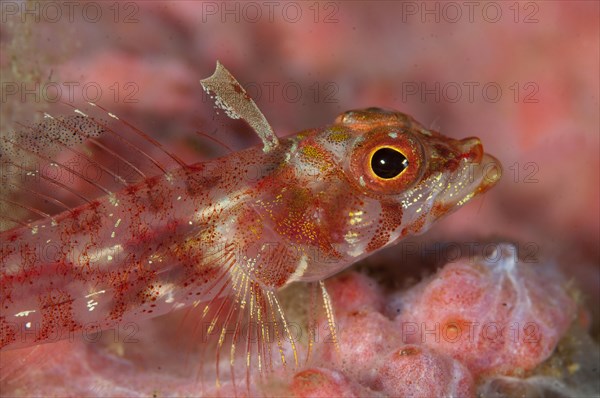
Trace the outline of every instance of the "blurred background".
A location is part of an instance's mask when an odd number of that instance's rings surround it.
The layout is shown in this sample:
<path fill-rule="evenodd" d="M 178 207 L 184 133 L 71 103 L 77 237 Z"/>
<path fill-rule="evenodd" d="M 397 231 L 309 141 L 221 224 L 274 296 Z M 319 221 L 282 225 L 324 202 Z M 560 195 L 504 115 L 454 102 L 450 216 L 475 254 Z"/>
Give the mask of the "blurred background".
<path fill-rule="evenodd" d="M 343 110 L 372 106 L 392 108 L 412 115 L 423 124 L 453 138 L 480 136 L 486 150 L 503 163 L 504 174 L 499 186 L 436 225 L 430 232 L 368 260 L 369 266 L 418 278 L 428 266 L 442 264 L 469 247 L 483 248 L 485 242 L 505 240 L 517 243 L 523 261 L 559 263 L 568 278 L 578 284 L 593 318 L 593 333 L 597 339 L 600 292 L 600 141 L 600 58 L 599 3 L 586 1 L 528 2 L 219 2 L 31 2 L 3 1 L 2 6 L 1 44 L 2 132 L 18 121 L 30 121 L 38 111 L 57 101 L 95 101 L 137 125 L 188 160 L 217 155 L 223 148 L 197 138 L 195 131 L 203 131 L 238 149 L 258 142 L 247 128 L 214 118 L 213 104 L 197 82 L 210 75 L 219 59 L 244 86 L 280 136 L 328 124 Z"/>

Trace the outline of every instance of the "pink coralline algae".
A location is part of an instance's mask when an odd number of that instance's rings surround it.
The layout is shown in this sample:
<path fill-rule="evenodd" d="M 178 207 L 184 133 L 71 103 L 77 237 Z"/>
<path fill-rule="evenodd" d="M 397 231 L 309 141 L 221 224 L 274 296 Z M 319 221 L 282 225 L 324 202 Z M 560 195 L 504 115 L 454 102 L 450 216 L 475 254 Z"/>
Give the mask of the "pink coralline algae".
<path fill-rule="evenodd" d="M 337 313 L 339 351 L 331 344 L 325 346 L 318 358 L 344 374 L 347 386 L 357 382 L 369 395 L 422 397 L 445 396 L 472 396 L 483 386 L 490 392 L 489 380 L 498 377 L 523 378 L 529 375 L 554 353 L 559 341 L 564 338 L 577 315 L 578 305 L 567 290 L 566 283 L 550 265 L 527 263 L 517 257 L 516 248 L 509 244 L 498 244 L 492 253 L 473 258 L 466 258 L 447 264 L 435 274 L 407 290 L 386 295 L 374 280 L 357 272 L 346 273 L 328 282 Z M 325 390 L 332 390 L 332 377 L 319 376 Z M 316 378 L 312 378 L 314 391 L 322 391 L 315 387 Z"/>
<path fill-rule="evenodd" d="M 311 368 L 297 373 L 294 377 L 290 387 L 290 392 L 297 397 L 355 397 L 357 392 L 353 390 L 351 384 L 343 374 L 329 369 Z"/>
<path fill-rule="evenodd" d="M 563 288 L 543 267 L 534 267 L 526 263 L 520 263 L 513 245 L 499 245 L 493 254 L 474 263 L 469 260 L 448 264 L 432 279 L 419 284 L 405 295 L 404 310 L 396 320 L 401 327 L 405 339 L 412 342 L 421 342 L 462 362 L 477 376 L 483 373 L 512 374 L 532 369 L 551 355 L 559 340 L 564 335 L 576 313 L 576 305 Z"/>
<path fill-rule="evenodd" d="M 378 369 L 378 378 L 374 385 L 376 390 L 380 390 L 389 396 L 420 397 L 437 397 L 456 396 L 463 397 L 473 395 L 474 391 L 473 379 L 468 370 L 460 363 L 447 356 L 438 353 L 424 346 L 407 345 L 401 347 L 384 357 L 381 365 Z"/>

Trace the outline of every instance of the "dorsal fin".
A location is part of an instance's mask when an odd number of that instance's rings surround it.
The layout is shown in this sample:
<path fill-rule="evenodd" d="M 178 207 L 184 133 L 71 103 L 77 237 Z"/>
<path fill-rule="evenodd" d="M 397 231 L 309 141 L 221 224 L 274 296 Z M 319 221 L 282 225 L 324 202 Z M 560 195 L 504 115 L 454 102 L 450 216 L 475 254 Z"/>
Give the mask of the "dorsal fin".
<path fill-rule="evenodd" d="M 89 202 L 97 197 L 115 192 L 153 176 L 167 173 L 172 169 L 187 166 L 178 157 L 164 149 L 162 145 L 135 127 L 98 105 L 90 103 L 88 108 L 82 110 L 70 104 L 61 103 L 69 111 L 55 112 L 56 116 L 46 112 L 41 122 L 29 124 L 17 123 L 17 130 L 7 133 L 3 131 L 0 140 L 0 159 L 2 170 L 2 205 L 0 231 L 20 225 L 24 225 L 46 216 L 51 216 Z"/>
<path fill-rule="evenodd" d="M 280 143 L 272 128 L 253 100 L 249 97 L 244 89 L 231 74 L 221 63 L 217 61 L 215 72 L 209 77 L 200 81 L 201 85 L 207 93 L 213 92 L 216 99 L 216 106 L 224 110 L 227 115 L 233 119 L 242 119 L 249 124 L 263 142 L 263 151 L 267 152 L 276 147 Z"/>
<path fill-rule="evenodd" d="M 196 131 L 196 134 L 201 137 L 209 140 L 216 143 L 220 146 L 224 148 L 229 152 L 227 153 L 232 153 L 234 152 L 232 148 L 224 142 L 223 141 L 212 136 L 206 133 L 200 131 Z"/>
<path fill-rule="evenodd" d="M 102 195 L 110 194 L 155 175 L 166 174 L 174 168 L 187 167 L 186 163 L 174 154 L 166 150 L 163 145 L 139 129 L 98 104 L 90 103 L 83 109 L 68 103 L 59 103 L 69 111 L 46 112 L 42 121 L 34 124 L 20 124 L 18 129 L 10 133 L 2 132 L 0 139 L 0 157 L 3 189 L 0 198 L 3 199 L 0 223 L 0 231 L 35 221 L 43 215 L 53 216 L 61 212 L 89 202 Z M 254 102 L 236 80 L 218 61 L 215 73 L 210 77 L 201 81 L 203 88 L 216 96 L 217 104 L 231 118 L 244 120 L 252 127 L 263 143 L 263 150 L 267 152 L 277 146 L 279 142 L 271 127 Z"/>

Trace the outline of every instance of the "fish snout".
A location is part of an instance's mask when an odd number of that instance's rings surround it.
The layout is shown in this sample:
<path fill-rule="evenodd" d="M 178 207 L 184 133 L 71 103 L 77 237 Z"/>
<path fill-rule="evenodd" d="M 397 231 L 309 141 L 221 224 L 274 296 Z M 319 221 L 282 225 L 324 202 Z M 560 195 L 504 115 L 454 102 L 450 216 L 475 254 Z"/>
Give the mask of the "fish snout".
<path fill-rule="evenodd" d="M 469 137 L 459 141 L 459 146 L 461 150 L 460 158 L 464 158 L 468 160 L 473 163 L 479 164 L 482 161 L 484 153 L 483 146 L 479 138 L 475 137 Z"/>

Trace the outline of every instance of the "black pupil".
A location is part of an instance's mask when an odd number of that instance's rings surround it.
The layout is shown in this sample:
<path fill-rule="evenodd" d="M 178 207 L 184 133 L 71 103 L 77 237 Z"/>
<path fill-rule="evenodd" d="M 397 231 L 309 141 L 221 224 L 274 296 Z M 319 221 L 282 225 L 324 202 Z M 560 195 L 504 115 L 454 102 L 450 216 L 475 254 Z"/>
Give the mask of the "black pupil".
<path fill-rule="evenodd" d="M 371 167 L 374 173 L 379 177 L 385 179 L 390 179 L 397 176 L 408 167 L 408 159 L 403 154 L 396 150 L 389 148 L 381 148 L 374 153 L 371 162 Z"/>

